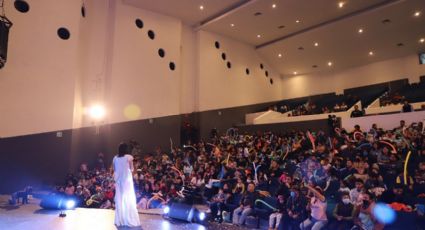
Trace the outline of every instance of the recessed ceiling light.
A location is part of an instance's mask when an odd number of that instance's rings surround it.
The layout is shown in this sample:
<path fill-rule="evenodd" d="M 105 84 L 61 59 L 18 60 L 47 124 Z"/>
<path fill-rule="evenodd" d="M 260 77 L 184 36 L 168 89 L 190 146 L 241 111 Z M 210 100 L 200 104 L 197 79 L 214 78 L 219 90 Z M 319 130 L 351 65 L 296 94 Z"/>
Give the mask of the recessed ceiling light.
<path fill-rule="evenodd" d="M 272 4 L 272 8 L 276 8 L 276 4 Z"/>
<path fill-rule="evenodd" d="M 253 15 L 255 16 L 259 16 L 263 14 L 261 12 L 257 12 Z"/>
<path fill-rule="evenodd" d="M 292 73 L 295 75 L 297 75 L 297 72 L 295 71 Z"/>
<path fill-rule="evenodd" d="M 374 54 L 373 50 L 372 52 L 371 50 L 369 53 L 369 56 L 373 56 Z"/>
<path fill-rule="evenodd" d="M 319 44 L 318 42 L 315 42 L 314 45 L 315 46 L 317 47 Z"/>
<path fill-rule="evenodd" d="M 327 66 L 332 66 L 334 64 L 331 62 L 326 63 L 329 65 Z"/>
<path fill-rule="evenodd" d="M 232 24 L 229 25 L 232 27 L 236 26 L 232 23 Z"/>
<path fill-rule="evenodd" d="M 199 8 L 200 10 L 204 10 L 204 6 L 202 5 L 200 5 Z"/>
<path fill-rule="evenodd" d="M 278 29 L 282 29 L 286 27 L 284 25 L 280 25 L 278 28 Z"/>
<path fill-rule="evenodd" d="M 257 38 L 261 38 L 261 35 L 259 34 L 258 33 Z"/>
<path fill-rule="evenodd" d="M 421 15 L 421 11 L 415 11 L 414 15 L 415 17 L 419 17 Z"/>
<path fill-rule="evenodd" d="M 421 38 L 419 41 L 420 43 L 424 43 L 425 42 L 425 38 Z"/>
<path fill-rule="evenodd" d="M 338 3 L 338 7 L 341 8 L 343 8 L 345 4 L 345 2 L 342 2 L 342 1 Z"/>
<path fill-rule="evenodd" d="M 359 34 L 362 34 L 364 31 L 363 27 L 362 29 L 361 27 L 358 31 Z"/>
<path fill-rule="evenodd" d="M 300 20 L 296 20 L 296 23 L 300 23 Z"/>
<path fill-rule="evenodd" d="M 312 68 L 318 68 L 318 66 L 317 65 L 313 65 Z"/>
<path fill-rule="evenodd" d="M 278 57 L 281 58 L 282 56 L 281 52 L 280 54 L 279 52 Z"/>

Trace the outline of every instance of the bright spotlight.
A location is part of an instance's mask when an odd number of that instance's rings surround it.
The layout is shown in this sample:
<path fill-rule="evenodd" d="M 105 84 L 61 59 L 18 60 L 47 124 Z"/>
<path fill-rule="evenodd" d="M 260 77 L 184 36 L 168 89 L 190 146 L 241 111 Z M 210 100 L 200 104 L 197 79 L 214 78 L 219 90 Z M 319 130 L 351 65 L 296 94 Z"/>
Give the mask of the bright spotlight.
<path fill-rule="evenodd" d="M 200 222 L 201 221 L 203 221 L 204 220 L 206 216 L 204 212 L 200 212 L 199 215 Z"/>
<path fill-rule="evenodd" d="M 100 105 L 93 105 L 89 110 L 89 114 L 92 118 L 97 120 L 101 119 L 105 116 L 106 112 L 104 107 Z"/>
<path fill-rule="evenodd" d="M 167 206 L 163 209 L 163 213 L 166 214 L 168 214 L 170 212 L 170 208 L 171 207 Z"/>
<path fill-rule="evenodd" d="M 389 206 L 387 204 L 379 203 L 374 206 L 373 211 L 372 209 L 373 214 L 378 221 L 383 224 L 390 224 L 394 222 L 396 218 L 396 214 L 394 210 Z"/>
<path fill-rule="evenodd" d="M 65 207 L 67 209 L 73 209 L 74 208 L 76 204 L 74 200 L 68 200 L 67 202 L 66 200 Z"/>

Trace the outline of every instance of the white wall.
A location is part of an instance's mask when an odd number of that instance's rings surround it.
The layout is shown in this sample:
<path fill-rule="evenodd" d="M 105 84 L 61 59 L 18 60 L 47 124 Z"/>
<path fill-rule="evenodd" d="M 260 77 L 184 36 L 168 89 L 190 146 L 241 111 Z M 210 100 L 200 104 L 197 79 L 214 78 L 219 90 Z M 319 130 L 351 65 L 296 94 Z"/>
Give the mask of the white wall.
<path fill-rule="evenodd" d="M 116 11 L 116 15 L 111 68 L 110 76 L 107 79 L 107 105 L 110 123 L 119 122 L 129 120 L 124 114 L 124 109 L 129 105 L 134 105 L 140 108 L 141 114 L 135 119 L 172 115 L 180 113 L 180 82 L 182 67 L 180 46 L 182 25 L 180 21 L 169 17 L 159 15 L 130 6 L 121 4 L 118 0 Z M 137 28 L 135 24 L 136 17 L 142 19 L 144 23 L 143 29 Z M 155 39 L 151 40 L 147 35 L 149 28 L 155 32 Z M 159 47 L 165 49 L 165 58 L 160 58 L 158 54 Z M 173 61 L 176 65 L 175 71 L 169 70 L 169 62 Z"/>
<path fill-rule="evenodd" d="M 29 0 L 30 8 L 28 13 L 20 13 L 13 7 L 13 1 L 5 1 L 5 14 L 14 24 L 9 33 L 8 59 L 4 68 L 0 70 L 0 136 L 5 137 L 64 129 L 72 127 L 73 117 L 74 91 L 75 77 L 79 75 L 78 51 L 79 43 L 79 16 L 81 1 L 57 0 L 54 5 L 50 0 Z M 59 27 L 67 27 L 71 34 L 70 40 L 62 40 L 56 35 Z"/>
<path fill-rule="evenodd" d="M 200 51 L 199 78 L 198 93 L 199 99 L 197 107 L 200 111 L 253 104 L 278 100 L 281 98 L 281 84 L 279 75 L 263 60 L 260 57 L 253 47 L 244 44 L 228 38 L 204 31 L 200 31 Z M 227 57 L 226 61 L 222 60 L 221 55 L 222 51 L 226 53 Z M 219 41 L 221 46 L 218 50 L 214 45 L 215 41 Z M 226 65 L 227 61 L 231 62 L 232 67 L 229 70 Z M 248 67 L 250 71 L 250 75 L 246 75 L 245 70 Z M 260 63 L 264 64 L 265 69 L 260 70 Z M 269 72 L 269 78 L 265 77 L 265 70 Z M 269 81 L 270 77 L 275 82 L 272 86 Z"/>
<path fill-rule="evenodd" d="M 418 56 L 416 54 L 406 57 L 388 60 L 346 70 L 332 73 L 326 72 L 308 75 L 301 75 L 289 77 L 284 77 L 282 81 L 282 96 L 284 99 L 300 97 L 331 92 L 342 93 L 344 89 L 379 83 L 406 78 L 408 78 L 410 83 L 419 81 L 419 76 L 425 75 L 425 65 L 419 65 Z"/>
<path fill-rule="evenodd" d="M 347 88 L 393 80 L 409 76 L 414 81 L 418 81 L 418 75 L 425 75 L 424 66 L 419 66 L 415 55 L 404 58 L 377 63 L 336 73 L 325 73 L 307 76 L 297 76 L 282 79 L 261 57 L 253 47 L 226 37 L 204 31 L 195 31 L 177 19 L 123 4 L 120 0 L 86 1 L 86 18 L 80 16 L 81 1 L 58 0 L 55 4 L 48 0 L 28 0 L 30 11 L 25 14 L 17 12 L 11 4 L 6 4 L 6 15 L 14 22 L 9 39 L 8 63 L 0 72 L 0 136 L 5 137 L 82 127 L 93 125 L 93 120 L 84 114 L 86 108 L 96 103 L 104 104 L 108 113 L 102 123 L 112 123 L 247 105 L 341 90 Z M 71 38 L 65 41 L 58 38 L 57 34 L 58 27 L 67 27 L 71 33 Z M 144 21 L 144 26 L 141 30 L 134 24 L 137 17 Z M 148 39 L 147 32 L 151 28 L 155 33 L 155 40 Z M 166 53 L 165 58 L 159 58 L 158 48 L 163 48 Z M 171 71 L 168 65 L 172 60 L 176 65 L 176 71 Z M 214 47 L 214 41 L 220 41 L 220 50 Z M 227 60 L 221 60 L 221 52 L 226 52 Z M 228 59 L 233 67 L 229 70 L 226 65 Z M 133 116 L 124 113 L 129 107 Z M 245 68 L 250 69 L 250 75 L 246 75 Z M 265 77 L 265 70 L 269 71 L 269 77 Z M 269 81 L 270 77 L 275 82 L 272 86 Z M 264 70 L 260 69 L 260 63 L 264 64 Z"/>

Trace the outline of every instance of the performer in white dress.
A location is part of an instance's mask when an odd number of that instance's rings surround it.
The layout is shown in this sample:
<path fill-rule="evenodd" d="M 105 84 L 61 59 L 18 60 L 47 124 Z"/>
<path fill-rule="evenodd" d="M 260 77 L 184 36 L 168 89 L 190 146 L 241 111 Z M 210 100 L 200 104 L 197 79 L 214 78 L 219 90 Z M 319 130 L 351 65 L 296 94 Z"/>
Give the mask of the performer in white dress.
<path fill-rule="evenodd" d="M 114 222 L 116 226 L 121 226 L 136 227 L 141 225 L 138 213 L 135 193 L 132 172 L 134 170 L 133 161 L 133 157 L 127 154 L 128 152 L 128 145 L 122 142 L 119 146 L 119 151 L 118 155 L 114 157 L 113 162 L 114 175 L 115 183 L 115 220 Z"/>

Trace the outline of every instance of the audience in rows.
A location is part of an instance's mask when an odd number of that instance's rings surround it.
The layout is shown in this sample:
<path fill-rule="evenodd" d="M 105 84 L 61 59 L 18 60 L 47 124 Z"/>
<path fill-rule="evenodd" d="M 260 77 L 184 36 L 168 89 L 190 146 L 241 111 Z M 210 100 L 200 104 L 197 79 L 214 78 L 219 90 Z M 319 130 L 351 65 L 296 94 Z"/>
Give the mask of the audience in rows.
<path fill-rule="evenodd" d="M 172 202 L 195 202 L 209 205 L 213 221 L 229 221 L 236 225 L 245 225 L 249 216 L 260 216 L 260 209 L 269 211 L 269 229 L 349 229 L 353 227 L 368 230 L 384 228 L 384 223 L 380 222 L 373 211 L 375 206 L 381 202 L 387 204 L 399 213 L 407 213 L 414 221 L 409 224 L 416 226 L 424 226 L 425 182 L 425 140 L 422 122 L 408 126 L 402 121 L 400 126 L 390 130 L 383 130 L 375 125 L 366 133 L 358 126 L 352 132 L 337 128 L 328 136 L 323 131 L 314 132 L 303 132 L 293 131 L 281 133 L 261 132 L 253 134 L 239 135 L 235 132 L 230 132 L 224 135 L 214 135 L 209 142 L 201 141 L 195 144 L 189 143 L 182 148 L 174 146 L 168 153 L 159 148 L 152 154 L 141 154 L 135 151 L 135 167 L 134 178 L 139 208 L 144 209 L 161 207 Z M 113 208 L 114 186 L 111 170 L 106 168 L 103 154 L 99 154 L 96 167 L 92 170 L 88 170 L 87 165 L 82 163 L 78 174 L 67 176 L 66 186 L 59 188 L 59 191 L 78 198 L 81 206 L 99 208 Z M 263 202 L 266 207 L 260 207 Z"/>

